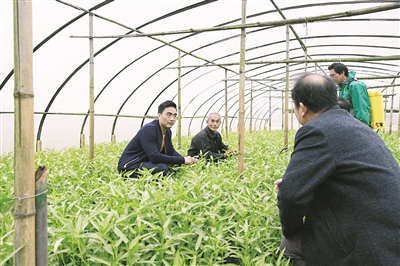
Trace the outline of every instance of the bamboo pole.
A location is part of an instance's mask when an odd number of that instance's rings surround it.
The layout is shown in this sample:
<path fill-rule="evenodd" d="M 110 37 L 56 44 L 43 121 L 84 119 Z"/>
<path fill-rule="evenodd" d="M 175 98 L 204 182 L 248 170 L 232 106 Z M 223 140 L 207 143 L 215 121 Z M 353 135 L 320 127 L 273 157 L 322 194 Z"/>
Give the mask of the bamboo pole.
<path fill-rule="evenodd" d="M 394 101 L 394 97 L 392 96 L 391 99 L 390 115 L 389 116 L 390 121 L 389 126 L 390 124 L 390 129 L 389 134 L 393 133 L 392 132 L 393 113 Z M 400 129 L 400 114 L 399 112 L 398 119 L 398 130 Z M 394 85 L 392 88 L 392 95 L 394 95 L 395 95 L 395 90 Z M 393 85 L 395 84 L 396 80 L 396 78 L 394 78 L 392 82 L 392 86 Z M 400 102 L 400 96 L 399 98 L 399 104 Z M 397 73 L 399 76 L 400 72 Z M 400 135 L 400 134 L 398 131 L 399 137 Z M 386 108 L 385 109 L 386 111 Z"/>
<path fill-rule="evenodd" d="M 271 90 L 269 90 L 269 110 L 268 125 L 269 131 L 271 131 L 272 123 L 271 125 L 272 111 L 272 105 L 271 107 L 272 103 Z"/>
<path fill-rule="evenodd" d="M 247 61 L 245 65 L 273 64 L 283 64 L 290 63 L 288 64 L 303 63 L 313 63 L 330 62 L 328 63 L 335 62 L 352 62 L 387 61 L 393 61 L 400 60 L 400 56 L 396 55 L 390 55 L 388 56 L 366 57 L 356 57 L 358 58 L 353 57 L 339 58 L 338 57 L 334 58 L 309 59 L 308 59 L 274 60 L 252 61 Z M 194 68 L 215 66 L 215 64 L 203 64 L 201 65 L 191 65 L 181 66 L 181 68 Z M 220 67 L 225 67 L 237 65 L 240 65 L 240 62 L 234 62 L 230 63 L 221 63 L 217 65 Z M 276 79 L 251 79 L 254 80 L 263 80 L 276 81 Z M 177 67 L 167 67 L 164 69 L 173 69 Z M 393 76 L 388 76 L 388 78 L 393 78 Z M 236 79 L 227 79 L 230 80 L 238 80 Z M 361 78 L 356 78 L 359 79 Z"/>
<path fill-rule="evenodd" d="M 284 148 L 287 149 L 288 147 L 288 119 L 289 99 L 289 65 L 290 64 L 286 63 L 286 74 L 285 91 L 285 95 L 284 114 Z M 286 60 L 289 60 L 289 25 L 286 25 Z"/>
<path fill-rule="evenodd" d="M 253 111 L 253 81 L 251 81 L 250 99 L 250 121 L 249 132 L 252 133 L 253 129 L 252 130 L 253 122 L 253 117 L 252 119 Z"/>
<path fill-rule="evenodd" d="M 240 176 L 244 170 L 244 122 L 245 110 L 244 106 L 245 96 L 245 55 L 246 33 L 246 28 L 242 27 L 241 29 L 240 55 L 240 59 L 239 78 L 240 76 L 239 85 L 239 105 L 238 136 L 238 145 L 239 149 L 238 158 L 238 172 Z M 242 0 L 242 16 L 241 18 L 242 26 L 246 24 L 246 0 Z"/>
<path fill-rule="evenodd" d="M 39 152 L 37 151 L 42 151 L 42 140 L 37 140 L 36 147 L 36 151 Z"/>
<path fill-rule="evenodd" d="M 85 135 L 84 134 L 80 134 L 80 148 L 84 147 L 85 145 Z"/>
<path fill-rule="evenodd" d="M 400 136 L 400 107 L 398 110 L 398 118 L 397 122 L 398 120 L 397 125 L 398 125 L 397 132 L 399 138 Z M 393 105 L 391 108 L 391 116 L 393 113 Z M 393 86 L 392 94 L 394 95 L 394 88 Z M 400 105 L 400 96 L 399 98 L 399 107 Z M 392 101 L 394 102 L 393 95 L 392 98 L 393 100 Z"/>
<path fill-rule="evenodd" d="M 94 157 L 94 49 L 93 38 L 89 38 L 89 50 L 90 56 L 89 63 L 90 71 L 89 98 L 90 112 L 89 110 L 90 118 L 90 124 L 89 145 L 89 158 L 91 161 Z M 93 14 L 89 12 L 89 35 L 93 37 Z"/>
<path fill-rule="evenodd" d="M 47 170 L 46 166 L 39 166 L 35 173 L 35 189 L 36 199 L 35 203 L 36 207 L 35 232 L 36 246 L 36 265 L 44 266 L 48 264 L 48 233 L 47 210 Z"/>
<path fill-rule="evenodd" d="M 229 134 L 228 131 L 228 107 L 227 84 L 227 71 L 225 68 L 225 131 L 226 137 L 227 139 Z"/>
<path fill-rule="evenodd" d="M 35 191 L 34 168 L 34 119 L 33 64 L 32 59 L 33 55 L 32 36 L 32 1 L 20 1 L 14 0 L 13 8 L 14 16 L 14 105 L 14 127 L 15 131 L 14 146 L 14 192 L 15 196 L 14 209 L 14 224 L 15 228 L 14 237 L 14 248 L 16 252 L 14 256 L 14 265 L 35 265 Z"/>
<path fill-rule="evenodd" d="M 181 115 L 181 67 L 180 69 L 181 61 L 181 52 L 182 51 L 178 50 L 178 107 L 178 123 L 177 134 L 178 140 L 177 147 L 180 148 L 181 148 L 181 132 L 182 128 Z"/>
<path fill-rule="evenodd" d="M 298 18 L 281 20 L 264 22 L 257 22 L 248 24 L 244 23 L 237 25 L 223 26 L 207 28 L 191 29 L 150 33 L 144 33 L 140 32 L 136 34 L 126 35 L 93 36 L 93 38 L 122 38 L 163 36 L 167 35 L 182 34 L 196 33 L 209 32 L 229 30 L 241 29 L 246 28 L 252 28 L 274 26 L 279 26 L 308 23 L 320 21 L 325 21 L 331 19 L 364 15 L 369 14 L 396 9 L 400 8 L 400 3 L 395 3 L 393 4 L 383 5 L 364 9 L 350 10 L 338 13 L 333 13 L 310 17 L 302 17 Z M 89 36 L 69 36 L 72 38 L 89 38 Z M 97 17 L 101 18 L 106 19 L 101 16 L 96 14 Z"/>

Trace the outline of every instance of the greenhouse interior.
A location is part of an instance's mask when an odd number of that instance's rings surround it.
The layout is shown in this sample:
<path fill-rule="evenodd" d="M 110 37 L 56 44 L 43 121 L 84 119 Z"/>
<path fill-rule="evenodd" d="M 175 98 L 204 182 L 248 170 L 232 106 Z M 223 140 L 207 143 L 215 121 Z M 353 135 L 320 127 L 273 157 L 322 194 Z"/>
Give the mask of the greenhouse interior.
<path fill-rule="evenodd" d="M 369 125 L 390 149 L 396 160 L 400 164 L 400 81 L 400 2 L 385 0 L 370 1 L 205 0 L 131 0 L 79 1 L 75 0 L 13 1 L 1 1 L 0 147 L 2 154 L 1 170 L 2 174 L 0 205 L 2 209 L 0 231 L 0 265 L 158 265 L 292 265 L 292 259 L 285 257 L 279 247 L 282 235 L 274 181 L 280 179 L 289 163 L 296 133 L 303 125 L 296 118 L 291 90 L 298 77 L 308 72 L 331 78 L 329 66 L 333 63 L 343 63 L 378 99 L 371 100 L 371 112 L 380 113 Z M 173 174 L 156 180 L 151 172 L 144 171 L 138 180 L 127 182 L 117 170 L 118 159 L 128 143 L 142 127 L 157 118 L 159 105 L 169 99 L 176 104 L 177 120 L 171 131 L 174 148 L 184 157 L 194 136 L 208 126 L 209 114 L 220 113 L 220 125 L 218 129 L 223 141 L 237 153 L 223 162 L 213 163 L 199 159 L 197 165 L 184 165 Z M 39 220 L 38 198 L 46 201 Z M 34 227 L 44 223 L 43 232 Z"/>

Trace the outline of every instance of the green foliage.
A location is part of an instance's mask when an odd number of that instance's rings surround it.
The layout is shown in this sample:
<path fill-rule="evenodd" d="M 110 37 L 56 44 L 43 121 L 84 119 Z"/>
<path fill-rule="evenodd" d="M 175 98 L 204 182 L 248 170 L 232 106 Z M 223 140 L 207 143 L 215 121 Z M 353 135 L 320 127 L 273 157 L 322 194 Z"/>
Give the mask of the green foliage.
<path fill-rule="evenodd" d="M 273 182 L 282 176 L 288 162 L 293 145 L 294 132 L 289 132 L 289 147 L 283 150 L 283 133 L 279 131 L 262 131 L 245 134 L 245 171 L 239 177 L 236 157 L 213 163 L 200 160 L 194 165 L 186 165 L 177 168 L 167 176 L 151 175 L 150 171 L 142 171 L 139 179 L 124 180 L 117 172 L 116 168 L 118 159 L 127 142 L 98 144 L 95 148 L 95 158 L 90 162 L 87 149 L 70 148 L 59 151 L 47 150 L 36 154 L 35 166 L 44 165 L 48 166 L 48 209 L 49 265 L 237 265 L 289 265 L 289 261 L 285 259 L 279 251 L 281 232 Z M 0 265 L 12 265 L 14 248 L 13 194 L 13 154 L 6 154 L 1 157 L 0 212 Z M 382 134 L 384 141 L 400 159 L 398 139 Z M 232 148 L 237 150 L 238 136 L 233 132 L 224 142 Z M 184 137 L 178 151 L 185 155 L 191 139 Z M 178 147 L 176 137 L 173 144 Z"/>

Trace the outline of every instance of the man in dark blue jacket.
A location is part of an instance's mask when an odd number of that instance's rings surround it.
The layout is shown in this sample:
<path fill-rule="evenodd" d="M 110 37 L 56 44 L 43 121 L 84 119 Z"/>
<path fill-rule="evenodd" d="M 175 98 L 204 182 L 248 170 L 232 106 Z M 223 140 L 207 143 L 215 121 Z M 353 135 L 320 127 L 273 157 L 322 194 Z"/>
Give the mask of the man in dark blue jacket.
<path fill-rule="evenodd" d="M 176 104 L 171 101 L 164 101 L 158 108 L 158 119 L 155 120 L 145 125 L 138 131 L 136 135 L 129 143 L 123 152 L 118 163 L 118 171 L 124 175 L 127 171 L 129 174 L 134 173 L 144 168 L 152 169 L 152 173 L 162 172 L 165 176 L 169 169 L 169 165 L 193 164 L 196 162 L 195 158 L 188 156 L 184 157 L 175 150 L 172 143 L 171 136 L 172 134 L 170 128 L 172 128 L 177 118 L 177 113 Z"/>
<path fill-rule="evenodd" d="M 400 169 L 398 163 L 379 135 L 366 125 L 352 117 L 352 115 L 337 105 L 337 92 L 335 84 L 328 77 L 315 74 L 304 74 L 295 84 L 291 92 L 296 118 L 302 126 L 296 133 L 294 147 L 289 164 L 281 180 L 275 182 L 278 193 L 277 197 L 280 218 L 284 237 L 281 244 L 281 249 L 285 248 L 285 256 L 290 257 L 298 265 L 316 266 L 323 265 L 341 266 L 366 265 L 377 266 L 400 265 Z"/>

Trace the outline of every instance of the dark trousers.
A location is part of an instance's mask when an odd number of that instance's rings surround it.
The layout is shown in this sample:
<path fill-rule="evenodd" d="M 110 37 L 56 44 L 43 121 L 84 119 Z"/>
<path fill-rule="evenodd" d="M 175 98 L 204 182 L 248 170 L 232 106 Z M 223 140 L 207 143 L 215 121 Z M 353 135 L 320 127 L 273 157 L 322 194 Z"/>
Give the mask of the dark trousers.
<path fill-rule="evenodd" d="M 147 162 L 143 163 L 140 169 L 144 168 L 148 169 L 152 169 L 152 173 L 154 174 L 157 173 L 162 172 L 163 175 L 166 175 L 169 169 L 168 165 L 163 163 L 155 163 L 157 164 L 150 162 Z"/>
<path fill-rule="evenodd" d="M 284 248 L 285 249 L 284 254 L 285 257 L 290 259 L 293 263 L 294 266 L 306 266 L 303 256 L 301 241 L 301 233 L 298 233 L 288 239 L 284 237 L 283 236 L 280 246 L 280 248 L 281 252 Z"/>
<path fill-rule="evenodd" d="M 145 162 L 140 165 L 138 169 L 128 170 L 121 171 L 121 175 L 126 179 L 139 178 L 138 171 L 144 168 L 149 170 L 152 169 L 152 173 L 154 174 L 157 173 L 162 172 L 163 175 L 166 175 L 169 169 L 168 165 L 163 163 L 154 164 L 154 163 L 149 162 Z"/>

